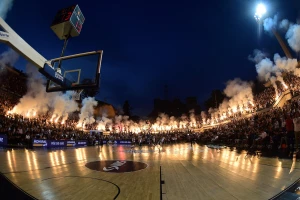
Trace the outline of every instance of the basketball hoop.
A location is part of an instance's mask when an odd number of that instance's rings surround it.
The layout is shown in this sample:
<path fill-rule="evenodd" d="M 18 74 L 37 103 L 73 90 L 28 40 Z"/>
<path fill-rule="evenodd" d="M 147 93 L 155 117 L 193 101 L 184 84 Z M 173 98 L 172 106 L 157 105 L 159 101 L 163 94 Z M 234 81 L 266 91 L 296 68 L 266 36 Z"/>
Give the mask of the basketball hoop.
<path fill-rule="evenodd" d="M 73 93 L 72 98 L 73 100 L 77 100 L 77 101 L 81 100 L 81 94 L 83 91 L 83 89 L 79 90 L 74 90 Z"/>

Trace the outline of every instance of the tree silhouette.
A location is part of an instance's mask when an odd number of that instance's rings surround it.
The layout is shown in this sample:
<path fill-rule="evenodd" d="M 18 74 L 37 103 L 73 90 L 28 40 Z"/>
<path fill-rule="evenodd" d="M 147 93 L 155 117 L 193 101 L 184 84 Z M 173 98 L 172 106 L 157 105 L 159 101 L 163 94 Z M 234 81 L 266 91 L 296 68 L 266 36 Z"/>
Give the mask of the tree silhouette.
<path fill-rule="evenodd" d="M 129 103 L 128 100 L 126 100 L 123 105 L 123 114 L 127 116 L 131 116 L 131 112 L 132 108 Z"/>
<path fill-rule="evenodd" d="M 217 108 L 223 101 L 226 96 L 218 89 L 217 90 L 213 90 L 210 97 L 204 102 L 205 106 L 207 110 L 210 108 Z"/>

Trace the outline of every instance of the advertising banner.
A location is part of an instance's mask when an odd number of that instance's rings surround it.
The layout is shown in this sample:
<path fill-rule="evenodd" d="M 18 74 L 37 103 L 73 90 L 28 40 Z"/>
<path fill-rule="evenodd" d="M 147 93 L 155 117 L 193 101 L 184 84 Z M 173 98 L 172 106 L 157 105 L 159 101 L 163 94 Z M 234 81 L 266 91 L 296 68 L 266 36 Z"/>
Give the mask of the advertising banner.
<path fill-rule="evenodd" d="M 61 140 L 47 140 L 47 146 L 48 148 L 59 147 L 66 147 L 67 145 L 67 141 Z"/>
<path fill-rule="evenodd" d="M 88 141 L 86 140 L 52 140 L 38 139 L 34 139 L 33 142 L 33 147 L 45 147 L 49 148 L 62 147 L 81 147 L 88 146 Z M 131 140 L 116 140 L 110 144 L 123 145 L 129 145 L 131 144 Z M 105 144 L 108 142 L 105 140 L 104 139 L 103 144 Z M 4 142 L 5 140 L 5 144 L 7 143 L 7 139 L 3 139 Z M 0 136 L 0 146 L 1 144 L 1 134 Z M 95 145 L 98 145 L 98 141 L 97 140 Z"/>
<path fill-rule="evenodd" d="M 124 145 L 131 145 L 131 140 L 116 140 L 111 143 L 111 144 Z M 103 144 L 107 144 L 107 141 L 105 140 L 103 140 Z M 110 143 L 109 141 L 108 143 Z"/>
<path fill-rule="evenodd" d="M 131 140 L 117 140 L 117 144 L 123 145 L 121 144 L 126 145 L 130 145 L 131 144 Z"/>
<path fill-rule="evenodd" d="M 87 146 L 87 140 L 79 140 L 77 141 L 76 142 L 76 147 L 81 147 L 79 146 L 83 147 L 81 146 Z"/>
<path fill-rule="evenodd" d="M 68 140 L 66 143 L 67 147 L 75 147 L 76 145 L 76 141 L 74 140 Z"/>
<path fill-rule="evenodd" d="M 34 139 L 33 142 L 33 147 L 47 147 L 47 140 L 43 139 Z"/>
<path fill-rule="evenodd" d="M 1 134 L 0 135 L 0 146 L 6 146 L 7 144 L 7 135 Z"/>
<path fill-rule="evenodd" d="M 79 141 L 71 140 L 52 140 L 38 139 L 34 139 L 33 142 L 33 147 L 45 147 L 49 148 L 64 147 L 78 147 L 87 146 L 87 140 L 77 140 Z"/>

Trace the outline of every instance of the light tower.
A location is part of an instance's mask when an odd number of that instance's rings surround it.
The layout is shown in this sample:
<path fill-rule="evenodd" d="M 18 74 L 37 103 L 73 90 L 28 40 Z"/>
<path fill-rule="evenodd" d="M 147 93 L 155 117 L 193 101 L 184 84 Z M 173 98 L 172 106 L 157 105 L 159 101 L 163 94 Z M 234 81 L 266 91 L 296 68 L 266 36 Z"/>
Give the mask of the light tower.
<path fill-rule="evenodd" d="M 264 19 L 264 15 L 265 15 L 267 11 L 265 5 L 261 3 L 259 3 L 256 8 L 256 11 L 254 17 L 257 22 L 261 27 L 262 24 Z M 280 35 L 277 31 L 275 27 L 272 27 L 272 31 L 279 43 L 287 58 L 292 58 L 292 56 L 288 48 Z"/>
<path fill-rule="evenodd" d="M 286 57 L 291 59 L 293 58 L 286 44 L 278 32 L 277 33 L 276 27 L 272 27 L 272 31 L 279 43 L 281 47 L 284 52 Z M 256 11 L 254 17 L 259 25 L 262 25 L 264 18 L 265 13 L 266 15 L 267 10 L 263 3 L 261 3 L 257 5 Z M 300 68 L 300 62 L 298 62 L 298 68 Z"/>
<path fill-rule="evenodd" d="M 265 13 L 266 15 L 267 10 L 264 4 L 260 3 L 261 4 L 258 4 L 256 8 L 256 12 L 254 16 L 254 17 L 260 27 L 262 25 L 264 18 Z M 286 44 L 278 32 L 277 33 L 276 27 L 272 27 L 272 31 L 275 36 L 281 47 L 284 52 L 285 56 L 290 59 L 292 59 L 293 58 Z M 269 87 L 271 84 L 271 82 L 268 82 L 264 85 L 267 87 Z M 299 68 L 300 64 L 298 61 L 298 66 Z M 285 73 L 282 74 L 285 76 Z"/>

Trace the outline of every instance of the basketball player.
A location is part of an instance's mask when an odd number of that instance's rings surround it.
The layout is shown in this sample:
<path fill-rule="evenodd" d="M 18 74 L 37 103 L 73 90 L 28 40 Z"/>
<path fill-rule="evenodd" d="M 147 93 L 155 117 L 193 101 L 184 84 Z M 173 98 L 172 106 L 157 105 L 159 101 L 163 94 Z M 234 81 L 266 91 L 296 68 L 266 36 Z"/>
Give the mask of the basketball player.
<path fill-rule="evenodd" d="M 153 144 L 152 146 L 156 146 L 156 142 L 155 144 L 156 140 L 155 136 L 154 134 L 152 138 Z"/>
<path fill-rule="evenodd" d="M 135 142 L 135 137 L 133 135 L 132 140 L 131 147 L 130 151 L 133 152 L 134 152 Z"/>

